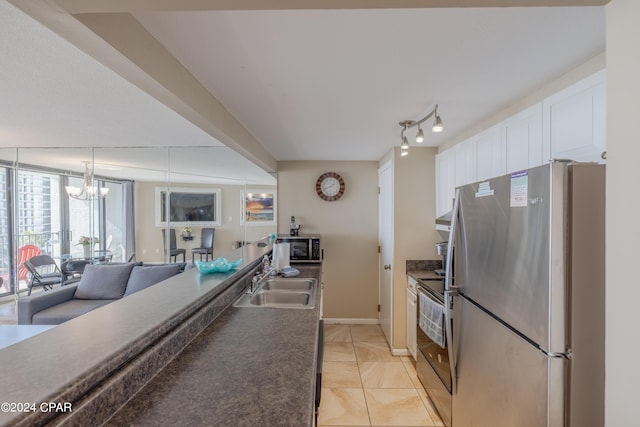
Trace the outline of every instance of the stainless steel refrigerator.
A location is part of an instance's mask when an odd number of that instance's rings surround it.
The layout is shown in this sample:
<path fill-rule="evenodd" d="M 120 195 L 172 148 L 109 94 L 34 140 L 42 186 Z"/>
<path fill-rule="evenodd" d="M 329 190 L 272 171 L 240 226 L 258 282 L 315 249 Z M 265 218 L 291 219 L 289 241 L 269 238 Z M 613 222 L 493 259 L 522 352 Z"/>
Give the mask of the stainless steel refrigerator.
<path fill-rule="evenodd" d="M 446 293 L 450 306 L 445 321 L 449 345 L 453 387 L 453 426 L 527 427 L 554 426 L 604 426 L 604 224 L 605 174 L 603 165 L 553 162 L 536 168 L 461 187 L 457 191 L 449 246 L 455 251 L 446 281 Z"/>

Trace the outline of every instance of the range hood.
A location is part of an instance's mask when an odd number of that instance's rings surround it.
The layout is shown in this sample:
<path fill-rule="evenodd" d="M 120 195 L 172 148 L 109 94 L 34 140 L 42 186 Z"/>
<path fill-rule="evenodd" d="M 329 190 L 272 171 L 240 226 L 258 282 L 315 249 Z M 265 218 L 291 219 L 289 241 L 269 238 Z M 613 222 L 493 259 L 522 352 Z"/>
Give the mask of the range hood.
<path fill-rule="evenodd" d="M 450 211 L 445 214 L 439 217 L 435 220 L 437 230 L 448 231 L 450 231 L 451 222 L 452 218 L 452 211 Z"/>
<path fill-rule="evenodd" d="M 452 213 L 451 211 L 435 219 L 436 226 L 436 230 L 445 241 L 449 241 L 449 235 L 451 227 Z"/>

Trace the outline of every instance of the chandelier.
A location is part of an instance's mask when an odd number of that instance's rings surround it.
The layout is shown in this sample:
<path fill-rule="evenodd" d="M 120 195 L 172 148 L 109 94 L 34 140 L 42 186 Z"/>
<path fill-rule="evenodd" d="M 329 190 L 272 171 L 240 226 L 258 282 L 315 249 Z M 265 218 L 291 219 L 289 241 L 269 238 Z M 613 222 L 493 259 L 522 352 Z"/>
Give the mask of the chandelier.
<path fill-rule="evenodd" d="M 92 199 L 99 195 L 102 199 L 107 196 L 109 189 L 105 187 L 97 187 L 91 185 L 93 172 L 89 165 L 90 162 L 84 160 L 85 168 L 83 179 L 83 183 L 82 187 L 69 186 L 65 186 L 65 189 L 69 197 L 80 200 L 87 200 Z"/>
<path fill-rule="evenodd" d="M 419 120 L 405 120 L 400 122 L 399 125 L 403 127 L 401 134 L 401 156 L 405 156 L 408 154 L 409 144 L 407 137 L 404 135 L 407 129 L 411 127 L 418 126 L 418 131 L 415 140 L 418 144 L 424 142 L 424 133 L 421 127 L 422 123 L 430 118 L 435 116 L 434 122 L 431 129 L 435 133 L 439 133 L 443 131 L 443 126 L 442 121 L 437 112 L 438 106 L 437 103 L 433 110 Z"/>

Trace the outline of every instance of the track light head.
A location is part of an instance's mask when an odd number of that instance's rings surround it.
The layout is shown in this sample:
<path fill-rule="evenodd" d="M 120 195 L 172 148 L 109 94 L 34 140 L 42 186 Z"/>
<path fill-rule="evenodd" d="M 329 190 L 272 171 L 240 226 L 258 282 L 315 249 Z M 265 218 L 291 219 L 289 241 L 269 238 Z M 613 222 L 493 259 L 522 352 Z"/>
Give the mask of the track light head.
<path fill-rule="evenodd" d="M 439 133 L 443 131 L 443 124 L 441 119 L 439 115 L 436 115 L 433 126 L 432 127 L 432 132 L 437 133 Z"/>
<path fill-rule="evenodd" d="M 402 151 L 408 151 L 409 147 L 410 147 L 407 139 L 406 136 L 403 136 L 402 140 L 403 140 L 401 145 L 400 147 Z"/>
<path fill-rule="evenodd" d="M 416 136 L 416 143 L 423 143 L 424 141 L 424 133 L 420 126 L 418 132 Z"/>

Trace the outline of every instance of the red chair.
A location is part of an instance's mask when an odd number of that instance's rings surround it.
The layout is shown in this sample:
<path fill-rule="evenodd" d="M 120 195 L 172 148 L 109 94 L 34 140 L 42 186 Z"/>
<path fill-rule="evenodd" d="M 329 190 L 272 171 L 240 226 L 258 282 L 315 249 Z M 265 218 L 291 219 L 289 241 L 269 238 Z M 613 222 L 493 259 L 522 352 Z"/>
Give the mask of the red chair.
<path fill-rule="evenodd" d="M 18 282 L 21 280 L 27 280 L 27 276 L 29 272 L 27 268 L 23 263 L 34 256 L 40 255 L 41 250 L 38 246 L 32 245 L 26 245 L 18 248 Z"/>

